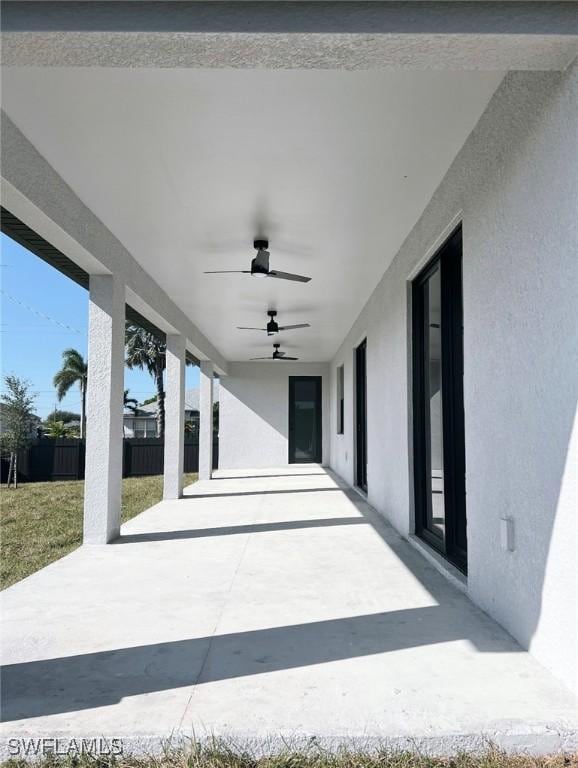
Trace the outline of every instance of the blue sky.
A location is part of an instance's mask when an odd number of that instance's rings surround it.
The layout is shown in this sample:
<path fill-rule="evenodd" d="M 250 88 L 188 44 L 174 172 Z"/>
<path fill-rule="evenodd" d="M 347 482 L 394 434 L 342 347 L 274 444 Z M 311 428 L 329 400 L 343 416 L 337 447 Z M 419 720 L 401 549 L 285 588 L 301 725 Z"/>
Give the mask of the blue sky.
<path fill-rule="evenodd" d="M 79 413 L 81 397 L 76 387 L 58 405 L 52 379 L 60 366 L 63 349 L 73 347 L 86 357 L 87 347 L 88 292 L 6 236 L 0 234 L 1 327 L 1 350 L 2 376 L 13 374 L 29 380 L 36 395 L 36 413 L 44 418 L 55 406 Z M 125 386 L 139 402 L 155 394 L 154 384 L 147 372 L 125 370 Z M 198 387 L 198 367 L 187 366 L 186 388 Z"/>

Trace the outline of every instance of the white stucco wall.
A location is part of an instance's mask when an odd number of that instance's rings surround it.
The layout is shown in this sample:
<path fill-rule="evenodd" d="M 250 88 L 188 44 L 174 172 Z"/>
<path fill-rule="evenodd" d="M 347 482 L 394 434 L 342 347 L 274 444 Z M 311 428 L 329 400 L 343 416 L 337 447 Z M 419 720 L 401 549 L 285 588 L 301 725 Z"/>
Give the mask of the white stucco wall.
<path fill-rule="evenodd" d="M 577 243 L 578 171 L 577 134 L 578 68 L 563 73 L 512 73 L 507 76 L 336 355 L 331 366 L 331 466 L 348 481 L 353 482 L 353 348 L 366 334 L 368 381 L 368 500 L 405 536 L 412 532 L 410 332 L 409 282 L 459 220 L 463 221 L 464 347 L 464 386 L 469 567 L 468 593 L 571 689 L 578 689 L 578 518 L 576 406 L 578 393 L 578 251 Z M 345 364 L 345 435 L 336 435 L 336 366 Z M 515 551 L 507 552 L 500 548 L 500 517 L 512 516 L 515 528 Z"/>
<path fill-rule="evenodd" d="M 327 462 L 329 454 L 329 416 L 328 412 L 329 396 L 329 364 L 295 363 L 230 363 L 228 375 L 220 380 L 219 447 L 219 469 L 279 467 L 288 464 L 288 442 L 289 376 L 322 376 L 323 442 L 323 462 Z"/>

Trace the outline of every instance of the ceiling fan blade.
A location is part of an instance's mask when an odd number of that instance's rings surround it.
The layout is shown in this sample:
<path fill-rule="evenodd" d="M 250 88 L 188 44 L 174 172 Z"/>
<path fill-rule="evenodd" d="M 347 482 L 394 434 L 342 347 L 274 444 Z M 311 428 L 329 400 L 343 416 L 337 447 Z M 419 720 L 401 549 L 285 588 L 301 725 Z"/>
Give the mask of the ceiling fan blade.
<path fill-rule="evenodd" d="M 205 271 L 204 274 L 251 274 L 250 270 L 217 270 L 215 271 Z"/>
<path fill-rule="evenodd" d="M 305 324 L 298 324 L 283 326 L 279 326 L 279 331 L 282 331 L 296 329 L 312 327 L 307 323 L 303 323 Z"/>
<path fill-rule="evenodd" d="M 300 358 L 288 356 L 280 356 L 276 358 L 274 359 L 276 359 L 284 361 L 295 361 L 299 359 Z"/>
<path fill-rule="evenodd" d="M 267 277 L 271 277 L 281 279 L 305 283 L 309 282 L 312 278 L 303 276 L 290 273 L 283 272 L 275 270 L 268 271 Z"/>
<path fill-rule="evenodd" d="M 267 329 L 265 328 L 245 327 L 237 327 L 237 329 L 242 330 L 252 330 L 263 331 L 267 332 Z"/>
<path fill-rule="evenodd" d="M 262 357 L 250 358 L 250 361 L 270 360 L 273 359 L 270 355 L 269 357 Z"/>

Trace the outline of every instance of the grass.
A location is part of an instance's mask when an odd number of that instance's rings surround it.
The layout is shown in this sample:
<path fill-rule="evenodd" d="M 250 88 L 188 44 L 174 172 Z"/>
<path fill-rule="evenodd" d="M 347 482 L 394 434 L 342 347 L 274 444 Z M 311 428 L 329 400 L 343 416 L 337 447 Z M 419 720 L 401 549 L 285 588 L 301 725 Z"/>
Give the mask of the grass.
<path fill-rule="evenodd" d="M 80 545 L 82 537 L 83 497 L 84 481 L 66 481 L 20 484 L 17 490 L 8 489 L 3 485 L 0 491 L 0 527 L 1 543 L 0 590 L 5 588 L 69 553 Z M 159 476 L 123 478 L 122 508 L 122 521 L 125 522 L 162 499 L 163 476 Z M 185 485 L 197 480 L 196 474 L 186 474 Z"/>
<path fill-rule="evenodd" d="M 509 755 L 491 747 L 479 754 L 462 753 L 450 758 L 432 757 L 413 751 L 372 750 L 368 751 L 343 748 L 332 752 L 315 745 L 303 750 L 274 751 L 268 756 L 254 754 L 245 749 L 238 749 L 221 742 L 208 746 L 193 745 L 185 749 L 166 749 L 161 755 L 144 757 L 118 756 L 104 756 L 96 757 L 87 755 L 59 757 L 48 757 L 35 761 L 34 765 L 50 768 L 55 765 L 61 768 L 578 768 L 578 755 L 556 755 L 548 757 L 536 757 L 528 755 Z M 30 764 L 21 759 L 12 759 L 3 764 L 8 768 L 23 768 Z"/>

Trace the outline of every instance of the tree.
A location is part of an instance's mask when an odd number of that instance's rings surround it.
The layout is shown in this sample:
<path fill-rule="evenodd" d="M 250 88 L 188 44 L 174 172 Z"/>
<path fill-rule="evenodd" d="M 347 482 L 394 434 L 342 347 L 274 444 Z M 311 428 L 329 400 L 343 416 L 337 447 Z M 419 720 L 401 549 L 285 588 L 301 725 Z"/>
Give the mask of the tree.
<path fill-rule="evenodd" d="M 192 434 L 198 436 L 199 432 L 199 420 L 198 413 L 195 417 L 195 415 L 191 418 L 185 421 L 185 425 L 184 428 L 185 434 Z"/>
<path fill-rule="evenodd" d="M 63 421 L 52 421 L 47 424 L 47 429 L 44 436 L 53 439 L 73 437 L 77 437 L 79 435 L 74 434 L 74 430 L 66 427 Z"/>
<path fill-rule="evenodd" d="M 159 437 L 164 437 L 165 427 L 165 396 L 163 374 L 166 364 L 166 344 L 152 333 L 132 323 L 127 323 L 125 336 L 126 356 L 126 364 L 129 369 L 138 368 L 142 370 L 147 370 L 153 379 L 157 390 L 157 433 Z"/>
<path fill-rule="evenodd" d="M 9 488 L 12 479 L 14 489 L 17 489 L 18 452 L 28 445 L 35 416 L 33 412 L 35 396 L 29 392 L 30 386 L 29 382 L 13 375 L 4 376 L 6 391 L 2 396 L 2 415 L 5 432 L 3 436 L 3 441 L 6 448 L 10 453 L 10 460 L 7 483 Z"/>
<path fill-rule="evenodd" d="M 123 402 L 124 408 L 130 411 L 134 414 L 136 414 L 138 403 L 137 399 L 129 397 L 129 389 L 125 389 L 124 392 Z"/>
<path fill-rule="evenodd" d="M 64 410 L 55 409 L 47 416 L 45 421 L 47 425 L 51 422 L 61 421 L 65 423 L 74 422 L 80 422 L 81 418 L 80 414 Z"/>
<path fill-rule="evenodd" d="M 84 438 L 86 427 L 86 394 L 88 370 L 88 366 L 82 355 L 76 349 L 66 349 L 62 355 L 62 368 L 55 374 L 53 382 L 56 388 L 58 400 L 61 401 L 73 386 L 77 383 L 80 389 L 81 400 L 80 437 Z"/>

